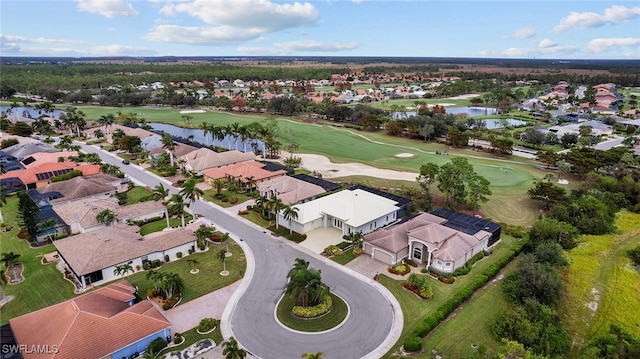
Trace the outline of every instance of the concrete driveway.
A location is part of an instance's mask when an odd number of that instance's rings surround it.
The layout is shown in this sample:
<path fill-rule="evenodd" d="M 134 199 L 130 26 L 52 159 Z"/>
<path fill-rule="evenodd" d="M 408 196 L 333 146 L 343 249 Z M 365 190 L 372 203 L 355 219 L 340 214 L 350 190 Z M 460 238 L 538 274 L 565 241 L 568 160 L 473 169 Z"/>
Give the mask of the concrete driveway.
<path fill-rule="evenodd" d="M 322 253 L 327 246 L 332 245 L 336 245 L 344 241 L 342 237 L 342 233 L 339 229 L 330 227 L 332 228 L 318 228 L 306 233 L 307 237 L 304 241 L 299 243 L 300 246 L 308 249 L 315 253 Z"/>

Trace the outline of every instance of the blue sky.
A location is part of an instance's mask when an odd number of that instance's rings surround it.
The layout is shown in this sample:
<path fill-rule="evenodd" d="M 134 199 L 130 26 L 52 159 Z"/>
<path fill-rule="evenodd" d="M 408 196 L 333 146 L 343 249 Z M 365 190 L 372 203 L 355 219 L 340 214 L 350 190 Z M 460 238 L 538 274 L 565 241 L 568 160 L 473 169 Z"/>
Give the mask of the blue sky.
<path fill-rule="evenodd" d="M 504 0 L 500 1 L 354 0 L 326 0 L 304 1 L 274 0 L 1 0 L 0 5 L 0 55 L 5 56 L 255 56 L 279 55 L 300 56 L 370 56 L 512 58 L 610 59 L 640 59 L 640 2 L 632 1 Z"/>

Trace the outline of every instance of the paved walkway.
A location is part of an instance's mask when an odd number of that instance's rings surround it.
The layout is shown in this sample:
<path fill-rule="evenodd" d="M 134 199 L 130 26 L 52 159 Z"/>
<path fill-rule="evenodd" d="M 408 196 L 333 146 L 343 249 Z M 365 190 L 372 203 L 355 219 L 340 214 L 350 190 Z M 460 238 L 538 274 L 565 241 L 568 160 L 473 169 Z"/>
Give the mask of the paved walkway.
<path fill-rule="evenodd" d="M 387 269 L 388 265 L 380 261 L 376 260 L 372 258 L 367 254 L 363 253 L 345 265 L 345 267 L 353 270 L 363 275 L 368 278 L 373 278 L 377 274 L 383 274 L 393 279 L 398 280 L 407 280 L 408 275 L 403 276 L 390 273 Z M 415 271 L 415 268 L 412 268 L 412 271 Z"/>
<path fill-rule="evenodd" d="M 335 228 L 318 228 L 306 233 L 307 239 L 299 243 L 300 246 L 308 249 L 315 253 L 322 253 L 327 246 L 332 245 L 336 245 L 344 241 L 342 237 L 341 231 Z"/>

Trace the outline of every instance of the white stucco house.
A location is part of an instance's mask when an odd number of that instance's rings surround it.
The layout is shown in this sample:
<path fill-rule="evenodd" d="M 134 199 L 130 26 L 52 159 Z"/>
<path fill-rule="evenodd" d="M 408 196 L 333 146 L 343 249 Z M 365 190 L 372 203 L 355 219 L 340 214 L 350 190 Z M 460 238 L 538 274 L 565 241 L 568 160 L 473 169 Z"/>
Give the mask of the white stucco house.
<path fill-rule="evenodd" d="M 194 234 L 195 229 L 202 223 L 196 222 L 187 227 L 152 233 L 142 237 L 138 232 L 139 227 L 119 223 L 97 230 L 76 235 L 53 241 L 60 257 L 84 289 L 90 285 L 99 285 L 110 281 L 119 278 L 114 272 L 115 266 L 130 262 L 133 269 L 136 270 L 137 266 L 143 267 L 143 263 L 158 260 L 164 263 L 167 254 L 170 262 L 177 259 L 179 251 L 184 256 L 189 255 L 189 250 L 197 251 L 197 240 Z"/>
<path fill-rule="evenodd" d="M 294 219 L 286 220 L 282 210 L 278 215 L 278 224 L 295 232 L 303 234 L 318 228 L 328 228 L 332 227 L 340 229 L 343 235 L 359 232 L 366 234 L 396 221 L 402 214 L 404 210 L 404 205 L 392 196 L 386 197 L 367 190 L 362 187 L 354 187 L 295 206 L 298 210 L 298 216 Z"/>

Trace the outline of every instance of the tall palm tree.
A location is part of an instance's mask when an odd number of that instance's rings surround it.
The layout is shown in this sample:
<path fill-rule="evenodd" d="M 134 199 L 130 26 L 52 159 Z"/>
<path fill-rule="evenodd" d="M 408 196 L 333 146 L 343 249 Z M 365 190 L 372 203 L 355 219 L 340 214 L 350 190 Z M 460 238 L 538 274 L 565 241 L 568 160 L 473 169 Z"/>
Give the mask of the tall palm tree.
<path fill-rule="evenodd" d="M 167 297 L 167 298 L 171 299 L 175 296 L 176 297 L 180 295 L 184 289 L 184 283 L 181 277 L 176 273 L 168 272 L 170 273 L 165 273 L 163 280 L 163 288 Z"/>
<path fill-rule="evenodd" d="M 129 262 L 120 264 L 121 265 L 116 265 L 114 269 L 113 274 L 117 276 L 122 276 L 122 277 L 126 276 L 129 272 L 134 273 L 134 270 L 132 266 L 132 262 L 130 260 Z"/>
<path fill-rule="evenodd" d="M 246 147 L 246 143 L 249 138 L 249 131 L 248 126 L 243 125 L 241 126 L 240 126 L 238 130 L 238 134 L 240 137 L 242 143 L 243 151 L 244 152 L 246 153 L 247 152 Z"/>
<path fill-rule="evenodd" d="M 222 263 L 223 265 L 223 272 L 226 272 L 226 253 L 227 253 L 226 249 L 222 249 L 218 252 L 217 257 Z"/>
<path fill-rule="evenodd" d="M 268 198 L 264 195 L 259 194 L 261 193 L 255 193 L 254 196 L 255 202 L 255 206 L 259 209 L 262 216 L 265 217 L 266 205 Z"/>
<path fill-rule="evenodd" d="M 108 128 L 115 122 L 115 116 L 111 113 L 110 113 L 106 115 L 103 115 L 97 120 L 98 124 L 99 124 L 105 127 L 105 131 L 108 136 L 109 134 Z"/>
<path fill-rule="evenodd" d="M 163 204 L 165 202 L 165 198 L 169 195 L 169 189 L 164 187 L 162 183 L 160 183 L 154 187 L 152 194 L 154 199 L 157 200 L 163 200 Z"/>
<path fill-rule="evenodd" d="M 197 187 L 197 183 L 193 176 L 183 181 L 182 188 L 179 192 L 180 195 L 188 199 L 189 201 L 188 208 L 194 202 L 202 197 L 204 194 L 203 190 Z"/>
<path fill-rule="evenodd" d="M 209 146 L 208 141 L 208 134 L 211 133 L 211 127 L 207 123 L 203 121 L 201 125 L 200 124 L 200 129 L 204 130 L 203 131 L 203 135 L 205 139 L 205 144 L 207 147 Z"/>
<path fill-rule="evenodd" d="M 313 268 L 308 268 L 308 263 L 298 258 L 297 258 L 293 269 L 289 272 L 287 276 L 289 280 L 286 287 L 285 293 L 290 295 L 297 299 L 298 304 L 302 306 L 313 306 L 319 304 L 322 300 L 329 292 L 329 288 L 321 281 L 321 271 Z"/>
<path fill-rule="evenodd" d="M 174 156 L 173 151 L 175 150 L 176 146 L 171 135 L 167 132 L 163 132 L 162 138 L 161 141 L 163 146 L 161 147 L 164 149 L 169 153 L 170 157 L 170 162 L 171 166 L 174 166 Z"/>
<path fill-rule="evenodd" d="M 283 216 L 285 220 L 289 222 L 289 226 L 290 234 L 292 234 L 292 220 L 296 219 L 298 218 L 299 208 L 290 204 L 288 204 L 284 206 L 283 211 Z M 277 223 L 277 219 L 276 217 L 276 221 Z"/>
<path fill-rule="evenodd" d="M 42 234 L 46 233 L 48 237 L 48 238 L 50 242 L 52 238 L 52 235 L 56 233 L 56 231 L 51 232 L 51 230 L 55 229 L 56 225 L 58 224 L 56 220 L 53 218 L 48 218 L 48 219 L 44 221 L 39 224 L 39 229 L 41 233 Z"/>
<path fill-rule="evenodd" d="M 225 359 L 242 359 L 246 358 L 247 353 L 244 349 L 240 348 L 235 338 L 230 336 L 229 340 L 222 343 L 223 353 Z"/>
<path fill-rule="evenodd" d="M 238 146 L 237 141 L 240 136 L 240 124 L 237 122 L 235 122 L 230 125 L 230 127 L 231 131 L 234 137 L 235 149 L 236 150 L 238 150 Z"/>
<path fill-rule="evenodd" d="M 235 136 L 234 131 L 233 133 L 233 128 L 231 124 L 228 125 L 223 127 L 223 130 L 228 142 L 228 150 L 231 150 L 231 138 Z"/>
<path fill-rule="evenodd" d="M 246 177 L 246 183 L 247 189 L 248 189 L 250 193 L 252 193 L 255 185 L 255 177 L 253 176 L 248 176 L 250 177 Z"/>
<path fill-rule="evenodd" d="M 207 243 L 206 239 L 211 237 L 214 232 L 214 228 L 210 227 L 203 224 L 198 227 L 195 232 L 194 232 L 197 239 L 197 243 L 199 248 L 202 249 L 206 248 Z"/>
<path fill-rule="evenodd" d="M 185 221 L 184 217 L 185 213 L 185 207 L 184 198 L 179 194 L 173 194 L 169 200 L 169 211 L 173 214 L 180 215 L 181 217 L 181 226 L 184 227 L 185 225 Z"/>
<path fill-rule="evenodd" d="M 284 204 L 280 198 L 279 199 L 276 195 L 272 195 L 267 202 L 267 206 L 270 212 L 274 215 L 275 219 L 275 228 L 278 229 L 278 225 L 277 216 L 279 212 L 284 206 Z"/>
<path fill-rule="evenodd" d="M 45 114 L 46 114 L 50 115 L 55 109 L 55 105 L 54 105 L 49 101 L 43 101 L 43 102 L 36 104 L 34 107 L 40 115 Z"/>
<path fill-rule="evenodd" d="M 226 232 L 222 235 L 220 243 L 221 242 L 226 244 L 226 248 L 225 255 L 230 256 L 231 254 L 231 252 L 229 250 L 229 246 L 228 241 L 229 243 L 230 236 L 229 232 Z"/>
<path fill-rule="evenodd" d="M 216 125 L 212 125 L 211 131 L 212 135 L 212 137 L 216 140 L 220 142 L 220 147 L 223 147 L 222 141 L 225 139 L 226 135 L 225 130 L 223 126 Z"/>

